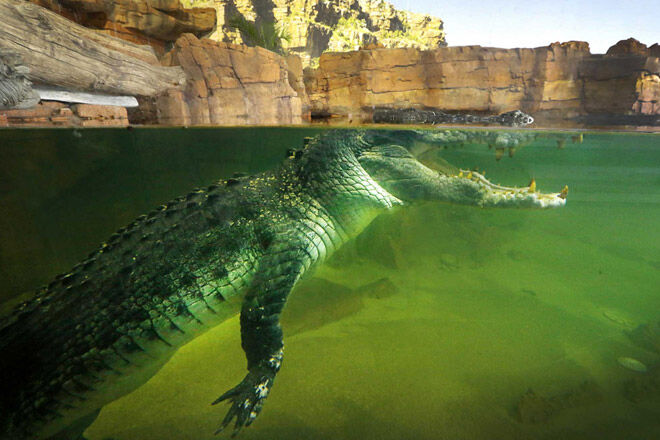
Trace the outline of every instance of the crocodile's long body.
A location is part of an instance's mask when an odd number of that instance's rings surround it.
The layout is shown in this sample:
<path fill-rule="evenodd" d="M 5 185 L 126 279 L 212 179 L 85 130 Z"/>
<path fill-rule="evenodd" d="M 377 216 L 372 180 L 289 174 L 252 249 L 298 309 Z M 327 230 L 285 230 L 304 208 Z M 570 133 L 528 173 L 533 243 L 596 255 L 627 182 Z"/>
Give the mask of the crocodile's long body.
<path fill-rule="evenodd" d="M 422 110 L 414 108 L 395 109 L 385 108 L 376 108 L 373 113 L 373 123 L 402 124 L 427 124 L 431 125 L 444 124 L 496 124 L 515 127 L 522 127 L 530 124 L 534 122 L 533 117 L 518 110 L 516 110 L 496 115 L 483 116 L 460 113 L 448 113 L 438 110 Z"/>
<path fill-rule="evenodd" d="M 340 130 L 323 134 L 275 170 L 253 177 L 224 181 L 196 191 L 163 206 L 118 231 L 98 251 L 47 286 L 0 324 L 0 439 L 45 439 L 73 426 L 81 433 L 102 406 L 139 387 L 165 363 L 177 348 L 236 313 L 241 303 L 241 332 L 249 373 L 241 384 L 217 400 L 230 399 L 233 405 L 222 427 L 235 418 L 237 429 L 250 424 L 260 411 L 282 360 L 282 334 L 278 319 L 288 294 L 299 279 L 347 240 L 359 233 L 375 216 L 405 202 L 417 200 L 442 200 L 486 206 L 562 206 L 566 193 L 543 195 L 530 188 L 506 188 L 491 184 L 477 173 L 446 175 L 426 168 L 408 153 L 421 142 L 440 144 L 449 142 L 447 135 L 429 132 L 371 132 Z M 393 140 L 409 148 L 391 145 Z"/>

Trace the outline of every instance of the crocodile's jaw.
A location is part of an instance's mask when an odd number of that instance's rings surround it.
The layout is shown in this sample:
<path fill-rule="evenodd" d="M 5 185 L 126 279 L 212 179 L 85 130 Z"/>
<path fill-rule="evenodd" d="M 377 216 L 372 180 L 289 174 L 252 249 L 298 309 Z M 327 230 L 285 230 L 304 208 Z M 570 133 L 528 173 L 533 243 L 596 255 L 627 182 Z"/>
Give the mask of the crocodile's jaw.
<path fill-rule="evenodd" d="M 475 171 L 461 170 L 458 175 L 447 177 L 449 181 L 449 186 L 460 187 L 470 186 L 476 189 L 477 197 L 464 200 L 455 200 L 455 202 L 467 204 L 473 204 L 484 207 L 545 208 L 553 208 L 560 207 L 565 205 L 568 191 L 567 185 L 558 193 L 542 193 L 536 190 L 536 183 L 534 178 L 527 187 L 510 187 L 498 185 L 491 182 L 481 174 Z M 458 191 L 458 193 L 465 193 L 465 191 Z"/>
<path fill-rule="evenodd" d="M 451 165 L 439 170 L 429 168 L 408 153 L 403 147 L 391 146 L 363 153 L 360 161 L 371 177 L 390 193 L 405 202 L 428 201 L 440 201 L 484 207 L 543 208 L 559 207 L 565 205 L 568 189 L 566 186 L 560 193 L 541 193 L 536 190 L 536 184 L 533 180 L 527 187 L 507 187 L 492 183 L 481 174 L 475 171 L 451 169 Z"/>

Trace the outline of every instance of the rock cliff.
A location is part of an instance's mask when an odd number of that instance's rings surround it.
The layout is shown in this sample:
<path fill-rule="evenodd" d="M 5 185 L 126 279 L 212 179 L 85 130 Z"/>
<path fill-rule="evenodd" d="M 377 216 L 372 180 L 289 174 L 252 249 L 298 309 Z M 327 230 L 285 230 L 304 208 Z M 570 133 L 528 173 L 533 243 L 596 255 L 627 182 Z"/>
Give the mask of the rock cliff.
<path fill-rule="evenodd" d="M 516 109 L 532 114 L 541 125 L 579 122 L 606 123 L 615 118 L 660 125 L 660 47 L 656 44 L 649 47 L 633 39 L 620 41 L 604 55 L 591 55 L 588 43 L 572 41 L 531 49 L 502 49 L 477 46 L 445 47 L 441 21 L 399 11 L 381 0 L 221 0 L 187 1 L 189 6 L 208 5 L 214 8 L 186 8 L 176 0 L 154 0 L 147 3 L 127 0 L 0 0 L 0 49 L 18 52 L 29 72 L 25 78 L 37 84 L 74 90 L 137 96 L 141 105 L 136 109 L 113 108 L 43 102 L 35 109 L 0 111 L 0 125 L 30 124 L 97 125 L 140 123 L 197 125 L 298 124 L 308 115 L 346 117 L 348 121 L 367 122 L 374 107 L 405 108 L 427 108 L 483 114 L 500 113 Z M 242 38 L 226 27 L 226 19 L 233 14 L 252 20 L 285 24 L 291 37 L 289 56 L 282 56 L 264 49 L 232 43 Z M 318 68 L 303 69 L 304 62 L 295 52 L 307 58 L 321 54 Z M 216 41 L 198 36 L 210 32 L 218 10 L 216 38 L 231 41 Z M 40 3 L 87 26 L 76 24 L 33 3 Z M 326 49 L 356 49 L 348 52 L 321 52 Z M 141 38 L 152 45 L 144 46 L 130 42 Z M 109 28 L 118 29 L 117 38 L 107 34 Z M 153 50 L 163 49 L 159 58 Z"/>
<path fill-rule="evenodd" d="M 660 94 L 660 62 L 658 58 L 628 51 L 614 55 L 592 55 L 585 42 L 569 42 L 531 49 L 500 49 L 477 46 L 447 47 L 426 51 L 411 48 L 397 49 L 371 49 L 342 53 L 325 53 L 321 56 L 319 69 L 307 69 L 305 81 L 313 115 L 340 115 L 356 121 L 368 120 L 373 107 L 426 107 L 449 111 L 461 111 L 479 113 L 498 113 L 518 109 L 533 114 L 538 122 L 578 120 L 591 114 L 616 115 L 644 114 L 649 115 L 660 114 L 659 98 Z"/>
<path fill-rule="evenodd" d="M 290 83 L 289 69 L 294 69 L 293 76 L 303 77 L 301 65 L 290 67 L 283 57 L 260 47 L 249 47 L 204 39 L 200 40 L 191 34 L 186 34 L 177 40 L 174 47 L 163 60 L 163 64 L 182 67 L 188 78 L 184 89 L 172 89 L 154 99 L 143 99 L 141 106 L 142 118 L 146 113 L 153 115 L 140 122 L 173 125 L 242 125 L 259 124 L 272 125 L 301 123 L 302 101 L 293 87 L 302 87 L 293 78 Z"/>
<path fill-rule="evenodd" d="M 218 24 L 216 30 L 210 38 L 220 41 L 242 43 L 241 35 L 226 24 L 229 18 L 239 15 L 251 21 L 275 22 L 285 30 L 291 39 L 285 45 L 289 52 L 300 55 L 305 66 L 316 63 L 316 58 L 329 49 L 335 51 L 355 50 L 369 44 L 379 44 L 385 47 L 413 47 L 421 49 L 431 49 L 446 45 L 443 23 L 440 19 L 427 15 L 397 10 L 389 3 L 382 0 L 182 0 L 188 7 L 213 7 L 217 10 Z"/>

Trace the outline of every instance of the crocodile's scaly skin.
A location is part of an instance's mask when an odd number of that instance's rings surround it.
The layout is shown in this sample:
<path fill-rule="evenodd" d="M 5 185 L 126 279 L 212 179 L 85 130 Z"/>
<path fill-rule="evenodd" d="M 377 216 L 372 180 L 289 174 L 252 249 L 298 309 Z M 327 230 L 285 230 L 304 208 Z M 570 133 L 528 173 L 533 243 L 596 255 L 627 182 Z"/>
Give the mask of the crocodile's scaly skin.
<path fill-rule="evenodd" d="M 237 386 L 215 401 L 231 400 L 232 406 L 220 429 L 235 420 L 237 431 L 251 423 L 260 411 L 282 362 L 282 333 L 278 320 L 288 295 L 298 280 L 346 241 L 361 231 L 375 216 L 397 205 L 418 199 L 443 200 L 485 206 L 562 206 L 566 193 L 546 195 L 529 188 L 506 188 L 492 185 L 477 173 L 448 175 L 428 169 L 409 153 L 422 142 L 439 145 L 473 141 L 514 143 L 515 134 L 495 142 L 490 133 L 333 130 L 312 140 L 303 151 L 296 152 L 277 169 L 257 176 L 222 181 L 168 203 L 118 231 L 92 255 L 41 290 L 0 324 L 0 439 L 46 439 L 80 419 L 87 419 L 103 406 L 140 386 L 183 344 L 235 313 L 242 293 L 241 333 L 248 364 L 248 376 Z"/>
<path fill-rule="evenodd" d="M 373 111 L 373 122 L 378 123 L 401 124 L 427 124 L 431 125 L 442 124 L 496 124 L 515 127 L 522 127 L 530 124 L 534 122 L 533 117 L 519 110 L 515 110 L 494 116 L 481 116 L 477 115 L 448 113 L 438 110 L 421 110 L 413 108 L 398 109 L 378 108 Z"/>

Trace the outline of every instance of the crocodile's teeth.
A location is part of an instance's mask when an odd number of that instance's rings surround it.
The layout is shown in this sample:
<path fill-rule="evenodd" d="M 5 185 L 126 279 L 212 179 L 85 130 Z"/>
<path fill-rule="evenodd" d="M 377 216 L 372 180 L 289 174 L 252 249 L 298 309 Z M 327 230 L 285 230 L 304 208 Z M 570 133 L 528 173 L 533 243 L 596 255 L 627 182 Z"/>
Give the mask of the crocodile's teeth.
<path fill-rule="evenodd" d="M 532 180 L 530 182 L 528 190 L 529 193 L 534 193 L 536 190 L 536 184 L 535 179 L 532 178 Z"/>

